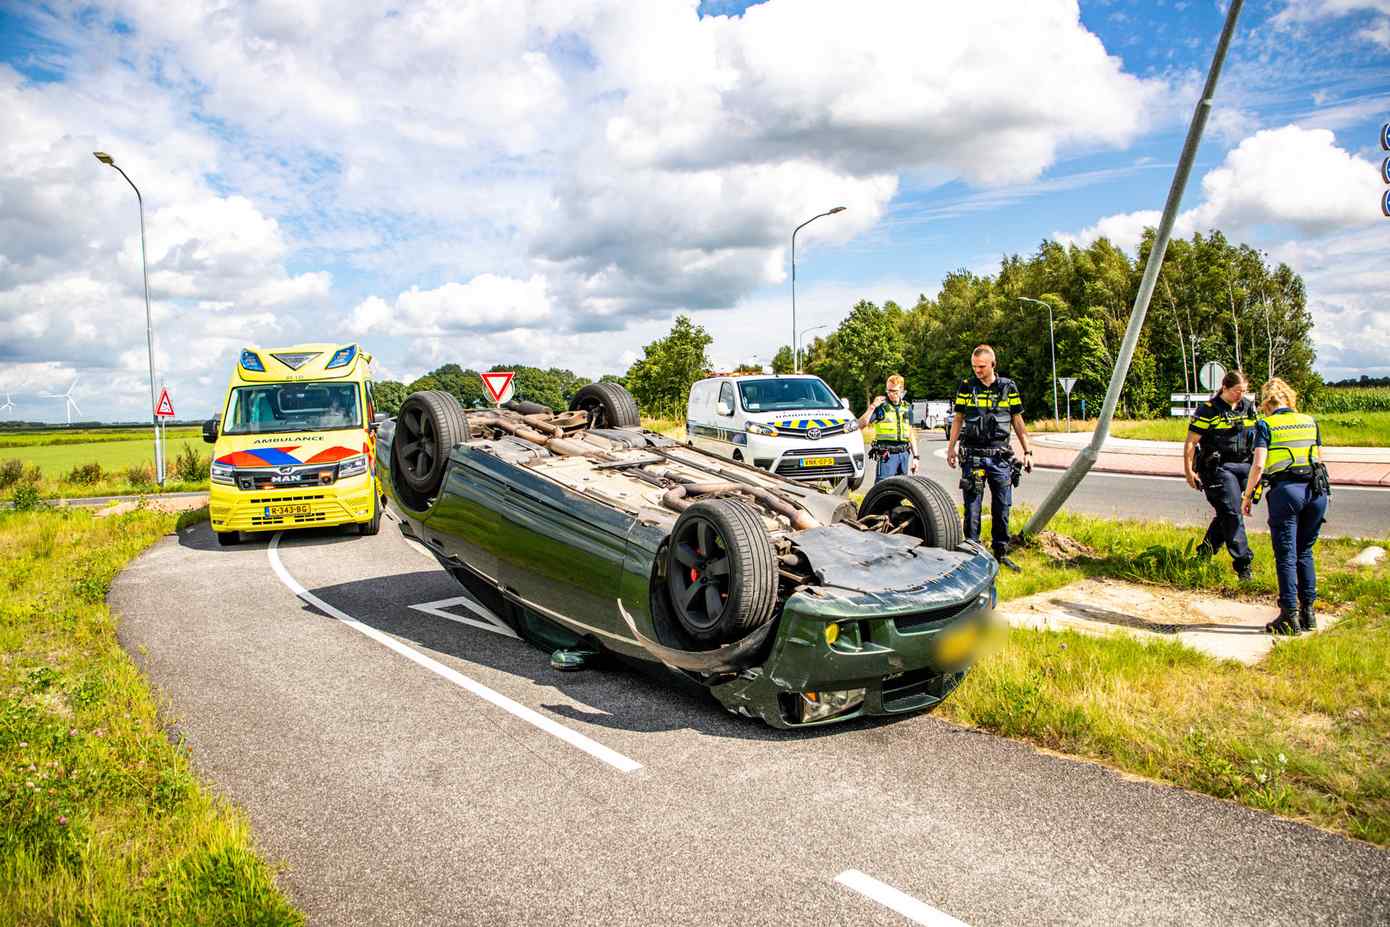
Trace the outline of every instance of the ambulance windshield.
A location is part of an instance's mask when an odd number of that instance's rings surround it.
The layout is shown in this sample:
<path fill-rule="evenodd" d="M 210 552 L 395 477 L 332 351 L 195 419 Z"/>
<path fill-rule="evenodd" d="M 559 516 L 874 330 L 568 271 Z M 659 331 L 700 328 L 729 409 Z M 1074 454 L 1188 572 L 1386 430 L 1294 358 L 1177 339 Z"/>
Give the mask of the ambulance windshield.
<path fill-rule="evenodd" d="M 362 426 L 356 385 L 351 383 L 283 383 L 239 387 L 234 390 L 223 434 L 256 434 L 295 431 L 332 430 Z"/>

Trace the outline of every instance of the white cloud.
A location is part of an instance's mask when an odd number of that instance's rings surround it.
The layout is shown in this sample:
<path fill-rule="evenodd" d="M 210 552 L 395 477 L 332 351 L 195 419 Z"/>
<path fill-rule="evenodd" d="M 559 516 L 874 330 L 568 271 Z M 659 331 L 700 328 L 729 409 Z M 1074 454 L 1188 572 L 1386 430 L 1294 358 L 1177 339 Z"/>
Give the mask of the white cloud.
<path fill-rule="evenodd" d="M 392 306 L 374 295 L 354 307 L 349 323 L 350 331 L 359 335 L 377 332 L 435 336 L 468 332 L 491 332 L 520 328 L 531 328 L 550 319 L 551 309 L 546 280 L 538 274 L 523 281 L 484 273 L 463 284 L 452 282 L 426 291 L 415 287 L 398 295 Z"/>
<path fill-rule="evenodd" d="M 1287 0 L 1286 6 L 1270 21 L 1277 27 L 1288 28 L 1303 24 L 1334 20 L 1357 14 L 1373 14 L 1368 25 L 1355 34 L 1362 40 L 1390 49 L 1390 0 Z"/>

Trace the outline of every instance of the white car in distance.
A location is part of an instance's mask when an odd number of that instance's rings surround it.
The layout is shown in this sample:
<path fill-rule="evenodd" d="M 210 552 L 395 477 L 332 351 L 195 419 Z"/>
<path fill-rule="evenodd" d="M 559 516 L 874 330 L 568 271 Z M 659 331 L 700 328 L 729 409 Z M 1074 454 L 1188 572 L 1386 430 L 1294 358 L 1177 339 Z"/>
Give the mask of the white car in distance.
<path fill-rule="evenodd" d="M 710 377 L 693 383 L 688 401 L 686 426 L 687 444 L 767 470 L 785 478 L 805 482 L 846 481 L 849 489 L 858 489 L 865 475 L 865 445 L 855 417 L 848 410 L 848 400 L 841 399 L 818 377 L 810 375 L 743 375 Z"/>

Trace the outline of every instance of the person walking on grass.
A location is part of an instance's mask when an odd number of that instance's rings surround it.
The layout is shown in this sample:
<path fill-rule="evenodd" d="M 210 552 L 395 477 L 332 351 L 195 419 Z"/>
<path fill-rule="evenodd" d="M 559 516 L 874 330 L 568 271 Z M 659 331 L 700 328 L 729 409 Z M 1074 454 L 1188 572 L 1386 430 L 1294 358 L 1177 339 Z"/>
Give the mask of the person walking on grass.
<path fill-rule="evenodd" d="M 1226 374 L 1217 393 L 1199 405 L 1190 421 L 1184 451 L 1184 471 L 1188 485 L 1204 493 L 1215 514 L 1197 551 L 1200 557 L 1207 560 L 1224 547 L 1230 552 L 1236 576 L 1243 581 L 1250 579 L 1253 554 L 1248 543 L 1241 511 L 1241 502 L 1250 472 L 1257 416 L 1254 404 L 1246 395 L 1248 383 L 1242 371 L 1231 371 Z"/>
<path fill-rule="evenodd" d="M 1266 501 L 1279 590 L 1279 616 L 1265 627 L 1267 632 L 1281 635 L 1315 630 L 1316 575 L 1313 552 L 1331 495 L 1326 468 L 1320 460 L 1321 432 L 1313 417 L 1296 411 L 1297 394 L 1284 380 L 1274 377 L 1261 388 L 1261 410 L 1264 416 L 1257 424 L 1253 462 L 1242 500 L 1242 512 L 1250 516 L 1257 487 L 1261 487 Z"/>

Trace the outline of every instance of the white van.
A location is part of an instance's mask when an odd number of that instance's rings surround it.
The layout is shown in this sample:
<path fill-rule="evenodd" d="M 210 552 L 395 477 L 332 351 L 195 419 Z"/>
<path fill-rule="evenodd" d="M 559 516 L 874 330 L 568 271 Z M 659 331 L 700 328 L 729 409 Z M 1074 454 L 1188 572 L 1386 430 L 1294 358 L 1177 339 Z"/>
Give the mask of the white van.
<path fill-rule="evenodd" d="M 695 382 L 689 395 L 686 424 L 687 444 L 774 472 L 785 478 L 802 481 L 848 480 L 849 489 L 858 489 L 865 475 L 865 445 L 855 417 L 848 410 L 848 401 L 840 399 L 819 377 L 808 375 L 715 376 Z"/>

